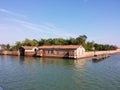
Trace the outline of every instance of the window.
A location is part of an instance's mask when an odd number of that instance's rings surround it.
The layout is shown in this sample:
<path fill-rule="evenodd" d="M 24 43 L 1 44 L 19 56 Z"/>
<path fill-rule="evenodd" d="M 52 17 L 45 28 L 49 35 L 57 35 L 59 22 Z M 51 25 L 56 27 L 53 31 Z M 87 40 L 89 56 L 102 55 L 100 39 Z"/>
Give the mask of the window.
<path fill-rule="evenodd" d="M 51 54 L 53 54 L 53 50 L 51 50 Z"/>
<path fill-rule="evenodd" d="M 57 54 L 59 54 L 59 51 L 57 49 Z"/>

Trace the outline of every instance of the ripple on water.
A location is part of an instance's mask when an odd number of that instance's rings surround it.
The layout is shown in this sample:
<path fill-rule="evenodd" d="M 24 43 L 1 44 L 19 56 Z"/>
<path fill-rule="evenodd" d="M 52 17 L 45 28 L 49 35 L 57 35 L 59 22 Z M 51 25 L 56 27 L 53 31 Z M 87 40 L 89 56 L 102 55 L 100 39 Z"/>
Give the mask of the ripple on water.
<path fill-rule="evenodd" d="M 21 61 L 22 58 L 20 59 L 16 57 L 2 56 L 0 56 L 0 86 L 4 87 L 5 90 L 119 90 L 120 88 L 120 63 L 120 55 L 114 55 L 105 60 L 95 63 L 90 60 L 74 60 L 54 59 L 50 59 L 48 58 L 43 60 L 38 58 L 23 58 L 25 59 Z"/>
<path fill-rule="evenodd" d="M 2 86 L 1 88 L 0 86 L 0 90 L 3 90 Z"/>

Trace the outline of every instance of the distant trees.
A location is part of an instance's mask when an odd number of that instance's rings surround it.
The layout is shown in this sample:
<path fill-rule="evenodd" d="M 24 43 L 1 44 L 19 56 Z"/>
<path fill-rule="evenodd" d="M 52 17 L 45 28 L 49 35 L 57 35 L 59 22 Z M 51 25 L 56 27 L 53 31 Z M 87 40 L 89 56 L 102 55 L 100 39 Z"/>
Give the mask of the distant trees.
<path fill-rule="evenodd" d="M 10 48 L 10 44 L 6 44 L 5 46 L 5 44 L 1 44 L 1 50 L 10 50 L 11 46 Z"/>
<path fill-rule="evenodd" d="M 10 46 L 11 45 L 7 44 L 5 49 L 8 50 L 10 50 Z"/>
<path fill-rule="evenodd" d="M 52 38 L 54 39 L 51 38 L 49 39 L 42 39 L 37 42 L 39 42 L 39 46 L 44 45 L 76 45 L 77 43 L 76 39 L 72 38 L 68 39 L 58 38 Z"/>
<path fill-rule="evenodd" d="M 25 46 L 38 46 L 39 45 L 37 40 L 35 39 L 32 40 L 28 39 L 24 39 L 26 40 L 22 42 L 22 45 Z"/>
<path fill-rule="evenodd" d="M 12 46 L 11 50 L 18 50 L 19 47 L 23 46 L 23 43 L 19 41 L 17 41 L 13 47 Z"/>
<path fill-rule="evenodd" d="M 75 38 L 70 37 L 70 38 L 66 40 L 67 44 L 70 45 L 77 45 L 78 43 L 77 39 Z"/>
<path fill-rule="evenodd" d="M 118 47 L 114 45 L 102 44 L 98 44 L 96 43 L 94 44 L 95 50 L 99 51 L 112 50 L 116 50 L 117 48 Z"/>
<path fill-rule="evenodd" d="M 5 50 L 6 46 L 5 44 L 1 44 L 1 50 Z"/>
<path fill-rule="evenodd" d="M 5 45 L 3 43 L 2 48 L 2 49 L 7 50 L 18 50 L 19 47 L 24 46 L 35 46 L 50 45 L 83 45 L 81 46 L 85 47 L 86 51 L 93 51 L 93 47 L 96 51 L 107 50 L 113 50 L 117 49 L 117 46 L 111 45 L 106 44 L 106 45 L 94 43 L 94 41 L 89 42 L 91 41 L 85 41 L 87 40 L 87 36 L 85 35 L 80 35 L 76 38 L 74 38 L 70 37 L 69 39 L 59 38 L 55 38 L 43 39 L 37 40 L 35 39 L 31 40 L 27 38 L 23 41 L 22 42 L 18 41 L 16 42 L 14 46 L 11 47 L 9 44 Z"/>
<path fill-rule="evenodd" d="M 87 42 L 85 46 L 87 52 L 88 51 L 93 51 L 95 49 L 94 45 L 94 41 L 90 42 L 91 41 Z"/>

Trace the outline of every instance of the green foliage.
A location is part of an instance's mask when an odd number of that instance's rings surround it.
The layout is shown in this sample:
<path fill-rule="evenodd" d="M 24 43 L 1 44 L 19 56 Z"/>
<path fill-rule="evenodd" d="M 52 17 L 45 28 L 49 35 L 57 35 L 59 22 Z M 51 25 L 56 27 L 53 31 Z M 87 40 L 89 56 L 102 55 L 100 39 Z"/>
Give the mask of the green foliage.
<path fill-rule="evenodd" d="M 76 38 L 78 44 L 82 45 L 84 48 L 86 44 L 87 36 L 85 35 L 80 35 L 80 36 Z"/>
<path fill-rule="evenodd" d="M 5 50 L 6 46 L 5 44 L 2 44 L 1 47 L 2 50 Z"/>
<path fill-rule="evenodd" d="M 113 50 L 117 49 L 117 47 L 113 45 L 110 45 L 106 44 L 106 45 L 94 43 L 94 41 L 90 42 L 91 41 L 87 42 L 86 43 L 87 37 L 86 35 L 80 35 L 76 38 L 74 38 L 70 37 L 69 39 L 57 38 L 42 39 L 38 40 L 35 39 L 31 40 L 26 38 L 23 42 L 22 40 L 22 42 L 18 41 L 14 44 L 16 45 L 11 48 L 10 49 L 10 45 L 9 44 L 5 45 L 3 43 L 2 47 L 3 49 L 10 50 L 17 50 L 20 48 L 18 47 L 25 46 L 35 46 L 50 45 L 82 45 L 86 50 L 87 51 L 93 51 L 94 47 L 95 49 L 95 50 L 99 51 L 104 50 Z"/>
<path fill-rule="evenodd" d="M 95 49 L 95 50 L 99 51 L 112 50 L 116 50 L 117 48 L 117 46 L 105 44 L 106 45 L 100 44 L 95 43 L 94 45 Z"/>
<path fill-rule="evenodd" d="M 3 44 L 1 46 L 2 51 L 3 50 L 10 50 L 10 44 L 5 44 L 7 45 Z"/>
<path fill-rule="evenodd" d="M 18 40 L 15 44 L 15 46 L 14 46 L 9 50 L 15 51 L 13 50 L 18 50 L 20 46 L 21 47 L 23 44 L 23 43 L 19 41 Z"/>
<path fill-rule="evenodd" d="M 46 39 L 42 39 L 38 41 L 39 46 L 45 45 L 45 43 Z"/>
<path fill-rule="evenodd" d="M 57 38 L 53 39 L 54 44 L 53 42 L 53 44 L 56 45 L 67 45 L 67 43 L 65 39 L 61 38 Z"/>
<path fill-rule="evenodd" d="M 47 39 L 44 43 L 44 45 L 53 45 L 53 39 L 49 38 L 51 39 Z"/>
<path fill-rule="evenodd" d="M 66 40 L 62 38 L 53 38 L 55 39 L 49 38 L 51 39 L 42 39 L 39 41 L 37 42 L 39 42 L 39 46 L 44 45 L 68 45 L 68 44 L 67 40 Z"/>
<path fill-rule="evenodd" d="M 39 45 L 37 40 L 33 39 L 34 40 L 27 39 L 26 38 L 24 42 L 23 40 L 23 45 L 26 46 L 38 46 Z"/>
<path fill-rule="evenodd" d="M 76 39 L 75 38 L 71 38 L 67 40 L 66 41 L 68 45 L 77 45 L 78 43 Z"/>
<path fill-rule="evenodd" d="M 10 45 L 8 43 L 6 46 L 6 50 L 10 50 Z"/>
<path fill-rule="evenodd" d="M 86 51 L 93 51 L 94 49 L 93 50 L 94 46 L 94 41 L 90 42 L 87 42 L 86 45 Z"/>

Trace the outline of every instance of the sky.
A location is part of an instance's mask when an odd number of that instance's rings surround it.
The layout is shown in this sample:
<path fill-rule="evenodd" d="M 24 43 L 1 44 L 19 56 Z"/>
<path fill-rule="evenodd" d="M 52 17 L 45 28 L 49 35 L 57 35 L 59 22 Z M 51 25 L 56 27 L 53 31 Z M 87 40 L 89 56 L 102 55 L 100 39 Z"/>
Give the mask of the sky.
<path fill-rule="evenodd" d="M 119 40 L 120 34 L 120 0 L 0 0 L 0 44 L 4 43 L 5 44 L 9 43 L 10 44 L 14 45 L 16 41 L 22 41 L 26 39 L 26 38 L 39 40 L 42 38 L 48 39 L 49 38 L 64 38 L 66 39 L 71 37 L 75 38 L 79 36 L 80 35 L 84 35 L 88 36 L 87 41 L 93 41 L 97 43 L 104 44 L 110 44 L 120 46 L 120 38 Z"/>

